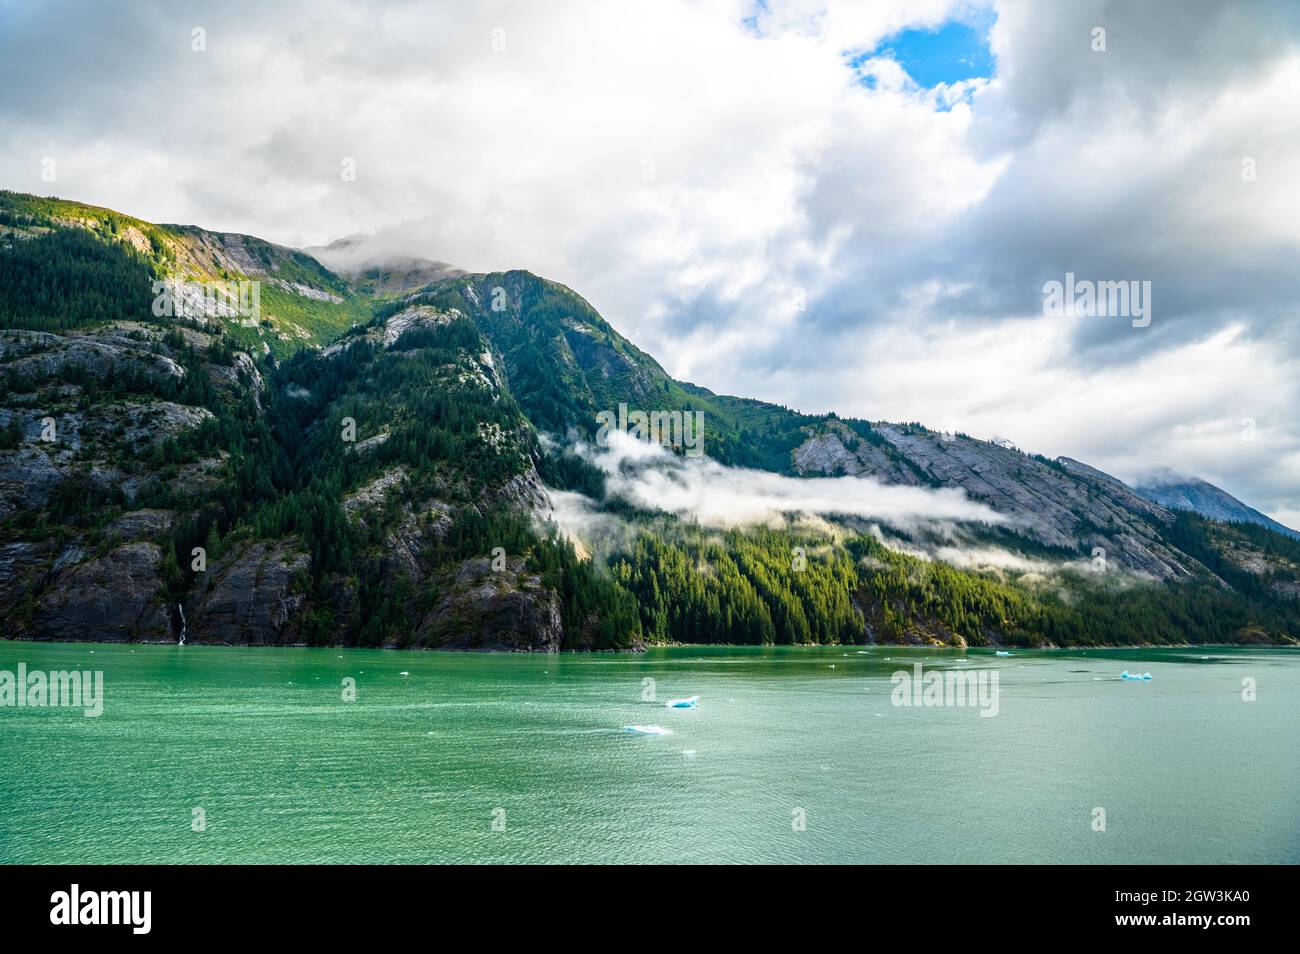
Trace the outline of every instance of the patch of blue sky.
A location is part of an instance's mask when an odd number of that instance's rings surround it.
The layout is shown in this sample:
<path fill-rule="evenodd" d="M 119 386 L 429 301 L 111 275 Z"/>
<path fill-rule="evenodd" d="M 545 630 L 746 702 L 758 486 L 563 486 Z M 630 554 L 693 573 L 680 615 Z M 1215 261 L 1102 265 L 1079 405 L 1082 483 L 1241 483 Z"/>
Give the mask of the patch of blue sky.
<path fill-rule="evenodd" d="M 929 89 L 940 85 L 991 77 L 995 69 L 995 60 L 989 47 L 989 32 L 995 16 L 990 10 L 949 20 L 933 29 L 909 28 L 887 38 L 870 51 L 856 51 L 848 56 L 849 65 L 860 71 L 862 84 L 874 88 L 874 76 L 860 69 L 868 60 L 883 57 L 895 60 L 917 85 Z"/>

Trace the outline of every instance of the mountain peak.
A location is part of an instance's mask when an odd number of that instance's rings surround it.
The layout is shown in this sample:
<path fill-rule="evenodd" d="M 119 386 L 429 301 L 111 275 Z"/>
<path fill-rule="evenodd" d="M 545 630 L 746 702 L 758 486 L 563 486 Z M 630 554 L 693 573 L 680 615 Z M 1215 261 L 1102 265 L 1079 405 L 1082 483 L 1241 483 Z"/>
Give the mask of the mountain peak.
<path fill-rule="evenodd" d="M 448 278 L 463 276 L 467 272 L 446 262 L 387 250 L 380 239 L 370 234 L 357 233 L 333 241 L 323 246 L 309 247 L 301 250 L 331 271 L 348 279 L 358 291 L 377 297 L 406 294 L 428 285 Z"/>
<path fill-rule="evenodd" d="M 1249 506 L 1222 489 L 1200 478 L 1184 476 L 1169 468 L 1157 468 L 1135 483 L 1134 488 L 1139 495 L 1170 510 L 1190 511 L 1213 520 L 1226 523 L 1252 523 L 1300 540 L 1300 532 L 1286 526 Z"/>

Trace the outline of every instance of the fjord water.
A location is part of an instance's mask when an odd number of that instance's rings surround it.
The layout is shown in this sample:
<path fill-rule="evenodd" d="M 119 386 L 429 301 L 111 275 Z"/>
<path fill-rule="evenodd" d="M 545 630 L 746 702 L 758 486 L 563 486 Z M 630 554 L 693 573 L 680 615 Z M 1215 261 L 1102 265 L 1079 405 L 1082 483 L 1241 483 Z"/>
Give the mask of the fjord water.
<path fill-rule="evenodd" d="M 86 719 L 78 709 L 0 709 L 0 861 L 13 862 L 1291 862 L 1300 861 L 1300 652 L 1210 649 L 992 653 L 869 648 L 670 648 L 640 654 L 548 656 L 0 642 L 0 669 L 104 671 L 104 715 Z M 891 706 L 890 674 L 917 662 L 933 668 L 997 669 L 999 714 L 983 718 L 977 708 L 907 708 Z M 642 737 L 622 731 L 625 724 L 660 724 L 672 734 Z M 664 700 L 699 694 L 698 709 L 667 709 Z M 1152 673 L 1151 682 L 1121 681 L 1124 670 Z M 342 701 L 344 678 L 356 679 L 356 701 Z M 1257 701 L 1242 700 L 1242 679 L 1257 683 Z M 1105 810 L 1105 831 L 1093 830 L 1097 808 Z M 644 700 L 647 677 L 654 680 L 655 701 Z M 204 831 L 194 831 L 195 809 L 203 809 Z"/>

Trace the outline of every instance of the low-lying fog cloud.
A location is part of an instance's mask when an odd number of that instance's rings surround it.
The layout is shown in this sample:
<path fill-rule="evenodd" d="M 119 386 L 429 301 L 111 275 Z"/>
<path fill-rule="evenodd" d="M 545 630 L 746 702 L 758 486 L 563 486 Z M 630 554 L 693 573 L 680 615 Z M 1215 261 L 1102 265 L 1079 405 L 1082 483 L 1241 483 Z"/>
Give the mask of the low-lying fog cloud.
<path fill-rule="evenodd" d="M 842 515 L 880 521 L 901 528 L 944 522 L 1003 523 L 1005 519 L 987 506 L 969 499 L 962 490 L 884 485 L 869 477 L 836 477 L 797 478 L 745 468 L 726 466 L 706 457 L 681 458 L 658 446 L 614 430 L 603 446 L 576 444 L 574 450 L 605 472 L 607 495 L 622 497 L 639 508 L 667 512 L 709 527 L 728 528 L 733 526 L 780 523 L 786 514 L 813 516 Z M 563 498 L 556 504 L 570 519 L 581 520 L 581 502 Z"/>

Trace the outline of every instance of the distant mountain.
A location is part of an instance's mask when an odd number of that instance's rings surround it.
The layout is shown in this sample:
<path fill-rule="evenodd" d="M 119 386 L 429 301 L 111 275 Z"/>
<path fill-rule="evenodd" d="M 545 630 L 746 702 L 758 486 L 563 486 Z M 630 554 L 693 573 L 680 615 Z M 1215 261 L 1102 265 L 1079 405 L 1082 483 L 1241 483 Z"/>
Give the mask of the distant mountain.
<path fill-rule="evenodd" d="M 1278 533 L 1300 540 L 1300 532 L 1288 527 L 1247 505 L 1218 487 L 1198 478 L 1183 477 L 1171 471 L 1163 470 L 1154 473 L 1136 484 L 1134 488 L 1139 495 L 1169 510 L 1190 511 L 1216 521 L 1228 523 L 1245 522 L 1257 524 Z"/>
<path fill-rule="evenodd" d="M 931 645 L 1294 642 L 1300 637 L 1300 542 L 1262 527 L 1231 527 L 1169 509 L 1086 464 L 908 424 L 814 415 L 677 381 L 570 288 L 523 271 L 470 275 L 433 261 L 379 258 L 355 237 L 307 254 L 243 235 L 152 223 L 77 202 L 0 192 L 0 631 L 23 638 L 135 640 L 533 650 L 630 648 L 656 642 L 907 643 Z M 586 450 L 597 439 L 598 413 L 630 410 L 702 413 L 708 492 L 723 496 L 746 481 L 869 478 L 921 502 L 934 493 L 985 506 L 998 520 L 858 519 L 819 508 L 819 517 L 722 530 L 623 496 Z M 572 541 L 552 521 L 562 504 L 586 514 Z M 237 290 L 252 284 L 261 306 L 249 313 Z M 158 310 L 160 288 L 174 307 Z"/>

